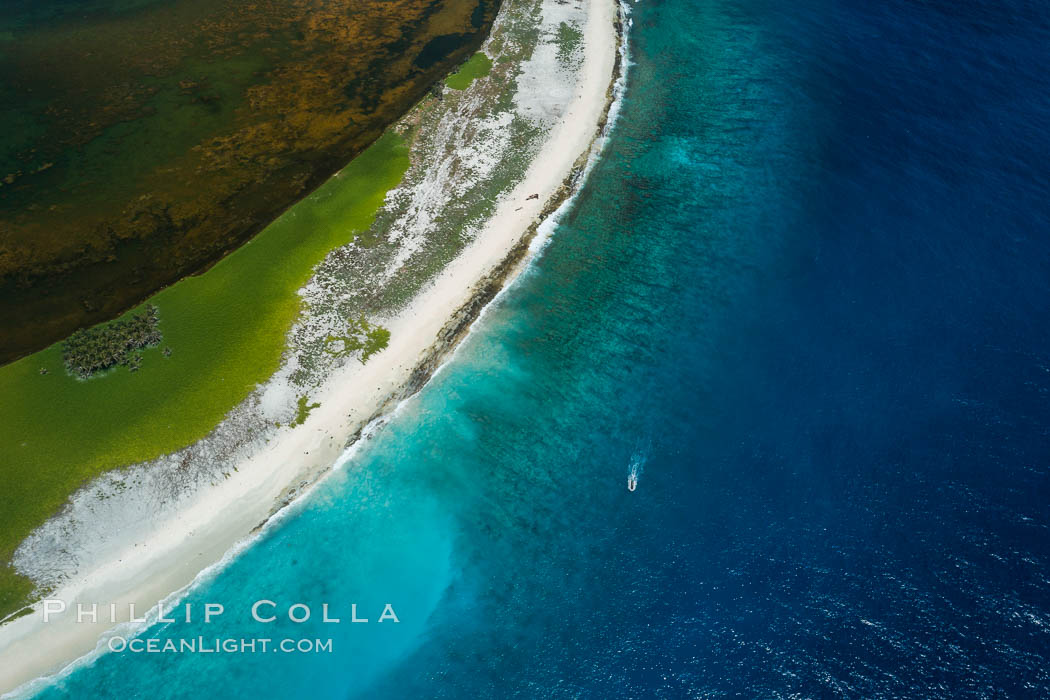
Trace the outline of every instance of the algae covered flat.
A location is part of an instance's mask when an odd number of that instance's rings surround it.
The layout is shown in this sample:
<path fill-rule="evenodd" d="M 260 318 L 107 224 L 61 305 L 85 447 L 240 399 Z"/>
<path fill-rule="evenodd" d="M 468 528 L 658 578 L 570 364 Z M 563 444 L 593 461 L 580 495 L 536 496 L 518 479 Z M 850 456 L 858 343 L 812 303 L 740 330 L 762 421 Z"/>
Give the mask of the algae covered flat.
<path fill-rule="evenodd" d="M 4 3 L 0 10 L 0 296 L 0 365 L 42 348 L 83 327 L 114 318 L 170 283 L 206 268 L 244 242 L 360 152 L 483 41 L 499 4 L 493 1 L 262 0 L 162 0 L 128 3 L 113 0 L 83 3 L 47 1 Z"/>

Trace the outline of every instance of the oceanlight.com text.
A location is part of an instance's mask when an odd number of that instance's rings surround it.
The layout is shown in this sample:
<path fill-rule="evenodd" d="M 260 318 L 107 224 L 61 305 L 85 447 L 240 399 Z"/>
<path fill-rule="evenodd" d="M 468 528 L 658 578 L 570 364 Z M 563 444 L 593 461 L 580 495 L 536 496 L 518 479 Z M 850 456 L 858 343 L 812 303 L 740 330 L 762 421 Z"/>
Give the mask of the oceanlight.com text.
<path fill-rule="evenodd" d="M 113 636 L 107 643 L 109 650 L 116 653 L 220 653 L 227 654 L 260 653 L 310 654 L 333 653 L 333 639 L 286 638 L 282 639 L 262 638 L 207 638 L 203 637 L 171 639 L 149 638 L 135 638 L 129 639 L 119 636 Z"/>

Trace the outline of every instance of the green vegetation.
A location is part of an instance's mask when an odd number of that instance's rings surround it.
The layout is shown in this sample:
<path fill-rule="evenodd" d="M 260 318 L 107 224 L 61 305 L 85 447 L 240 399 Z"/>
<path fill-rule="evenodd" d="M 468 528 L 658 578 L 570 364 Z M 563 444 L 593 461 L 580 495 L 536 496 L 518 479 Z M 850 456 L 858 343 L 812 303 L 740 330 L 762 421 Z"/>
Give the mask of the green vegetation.
<path fill-rule="evenodd" d="M 311 411 L 315 408 L 319 407 L 320 403 L 307 404 L 308 398 L 305 394 L 300 396 L 297 403 L 297 411 L 296 416 L 292 423 L 290 423 L 290 427 L 295 427 L 304 423 Z"/>
<path fill-rule="evenodd" d="M 583 34 L 576 24 L 572 24 L 565 22 L 561 22 L 558 28 L 556 43 L 558 48 L 557 57 L 560 63 L 567 66 L 581 45 Z"/>
<path fill-rule="evenodd" d="M 390 331 L 382 327 L 376 327 L 368 332 L 364 346 L 361 358 L 362 363 L 366 362 L 372 354 L 386 348 L 390 338 Z"/>
<path fill-rule="evenodd" d="M 362 363 L 367 362 L 371 355 L 387 347 L 390 337 L 390 331 L 378 325 L 372 326 L 363 316 L 356 321 L 350 320 L 348 334 L 343 336 L 327 335 L 324 347 L 325 351 L 336 357 L 341 357 L 358 350 L 362 351 L 360 359 Z"/>
<path fill-rule="evenodd" d="M 299 311 L 300 299 L 296 293 L 328 251 L 347 242 L 370 226 L 388 190 L 399 183 L 409 165 L 407 146 L 399 135 L 387 133 L 339 173 L 272 223 L 264 231 L 200 276 L 186 278 L 149 299 L 163 319 L 165 343 L 174 353 L 155 347 L 142 349 L 143 368 L 135 374 L 119 364 L 93 381 L 79 381 L 64 370 L 60 343 L 0 369 L 0 444 L 4 452 L 0 468 L 0 514 L 0 618 L 28 602 L 29 583 L 6 566 L 19 542 L 61 507 L 76 488 L 106 470 L 158 457 L 199 440 L 218 424 L 224 415 L 278 368 L 287 333 Z M 125 322 L 144 310 L 141 306 L 122 317 Z"/>
<path fill-rule="evenodd" d="M 34 586 L 30 580 L 18 574 L 12 567 L 0 565 L 0 621 L 30 602 Z"/>
<path fill-rule="evenodd" d="M 76 331 L 71 337 L 62 343 L 62 355 L 65 366 L 74 375 L 84 379 L 117 365 L 123 365 L 133 372 L 139 368 L 142 356 L 134 351 L 159 344 L 161 337 L 157 307 L 149 303 L 144 313 L 132 315 L 123 319 Z"/>
<path fill-rule="evenodd" d="M 445 82 L 448 87 L 458 90 L 464 90 L 476 79 L 488 75 L 493 65 L 492 61 L 485 53 L 478 52 L 462 65 L 458 71 L 447 78 Z"/>

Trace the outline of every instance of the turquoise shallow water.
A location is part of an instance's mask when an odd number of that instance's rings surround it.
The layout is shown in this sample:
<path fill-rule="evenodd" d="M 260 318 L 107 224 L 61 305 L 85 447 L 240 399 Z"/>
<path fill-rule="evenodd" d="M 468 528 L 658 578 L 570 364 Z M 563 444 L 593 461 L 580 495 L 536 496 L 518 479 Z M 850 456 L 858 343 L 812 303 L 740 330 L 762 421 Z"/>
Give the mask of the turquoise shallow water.
<path fill-rule="evenodd" d="M 334 654 L 106 655 L 39 694 L 43 697 L 854 697 L 1040 696 L 1050 685 L 1050 516 L 1046 426 L 1050 417 L 1050 332 L 1044 311 L 1050 268 L 1046 163 L 1050 91 L 1032 59 L 1048 37 L 1048 17 L 1026 5 L 815 3 L 668 0 L 635 5 L 630 83 L 614 138 L 578 201 L 536 263 L 487 314 L 450 364 L 303 505 L 189 597 L 227 606 L 221 621 L 152 627 L 144 636 L 333 637 Z M 372 620 L 392 602 L 399 624 L 252 623 L 245 610 L 259 598 L 332 605 L 345 621 L 350 602 Z M 641 469 L 637 492 L 625 489 L 631 465 Z"/>

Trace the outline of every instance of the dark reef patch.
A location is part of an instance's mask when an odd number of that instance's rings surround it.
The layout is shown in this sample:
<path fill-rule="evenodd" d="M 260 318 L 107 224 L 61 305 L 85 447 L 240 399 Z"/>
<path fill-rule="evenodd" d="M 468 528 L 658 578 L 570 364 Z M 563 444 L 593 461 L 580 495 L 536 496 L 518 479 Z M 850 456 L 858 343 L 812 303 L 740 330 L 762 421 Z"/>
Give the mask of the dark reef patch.
<path fill-rule="evenodd" d="M 419 68 L 426 69 L 444 60 L 463 43 L 465 35 L 461 34 L 448 34 L 435 37 L 427 43 L 415 58 L 414 63 Z"/>

